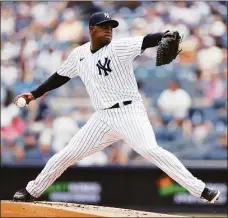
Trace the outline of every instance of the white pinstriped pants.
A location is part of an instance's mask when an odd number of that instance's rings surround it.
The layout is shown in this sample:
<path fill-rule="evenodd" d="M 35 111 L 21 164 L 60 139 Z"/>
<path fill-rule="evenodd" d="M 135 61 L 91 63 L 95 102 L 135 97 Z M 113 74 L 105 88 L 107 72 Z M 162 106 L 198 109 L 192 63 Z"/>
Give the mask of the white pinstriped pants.
<path fill-rule="evenodd" d="M 193 196 L 200 197 L 202 192 L 205 187 L 205 183 L 193 176 L 174 155 L 167 151 L 157 145 L 153 130 L 142 102 L 133 102 L 132 104 L 115 109 L 100 110 L 95 112 L 89 120 L 71 140 L 67 146 L 49 160 L 42 171 L 35 180 L 29 182 L 26 188 L 29 193 L 35 197 L 39 197 L 67 168 L 76 162 L 106 147 L 116 141 L 122 139 L 138 153 L 150 161 L 162 170 L 173 179 L 189 191 Z"/>

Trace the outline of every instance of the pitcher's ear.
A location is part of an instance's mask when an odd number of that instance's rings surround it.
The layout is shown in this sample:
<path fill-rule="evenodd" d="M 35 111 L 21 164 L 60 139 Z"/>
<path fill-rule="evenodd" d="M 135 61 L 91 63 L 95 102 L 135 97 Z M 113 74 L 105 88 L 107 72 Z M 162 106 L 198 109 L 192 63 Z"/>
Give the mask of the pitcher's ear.
<path fill-rule="evenodd" d="M 94 26 L 89 26 L 89 31 L 91 35 L 94 31 Z"/>

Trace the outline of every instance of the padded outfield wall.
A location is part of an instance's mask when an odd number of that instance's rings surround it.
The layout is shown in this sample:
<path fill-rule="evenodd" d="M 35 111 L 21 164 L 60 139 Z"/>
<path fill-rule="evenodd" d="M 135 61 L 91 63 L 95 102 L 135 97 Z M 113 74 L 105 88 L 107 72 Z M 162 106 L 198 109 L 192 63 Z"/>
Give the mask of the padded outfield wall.
<path fill-rule="evenodd" d="M 48 188 L 39 200 L 43 201 L 64 202 L 105 206 L 143 210 L 157 212 L 189 212 L 210 213 L 227 213 L 227 195 L 227 167 L 222 167 L 189 167 L 190 171 L 196 176 L 204 181 L 212 187 L 218 188 L 221 192 L 221 196 L 217 204 L 213 205 L 204 202 L 192 196 L 184 189 L 159 169 L 154 167 L 116 167 L 71 167 L 52 185 Z M 27 182 L 35 178 L 38 173 L 42 170 L 42 166 L 18 166 L 16 167 L 2 166 L 0 183 L 2 200 L 11 200 L 15 191 L 26 186 Z"/>

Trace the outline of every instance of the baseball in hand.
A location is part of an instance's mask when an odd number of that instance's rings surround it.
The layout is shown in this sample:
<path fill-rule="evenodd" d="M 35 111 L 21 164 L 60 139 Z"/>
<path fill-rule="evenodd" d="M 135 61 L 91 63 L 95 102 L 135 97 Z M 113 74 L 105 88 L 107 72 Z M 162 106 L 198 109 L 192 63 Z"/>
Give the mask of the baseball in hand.
<path fill-rule="evenodd" d="M 19 97 L 16 103 L 16 104 L 18 107 L 22 107 L 26 106 L 26 100 L 22 97 L 20 97 L 20 99 Z"/>

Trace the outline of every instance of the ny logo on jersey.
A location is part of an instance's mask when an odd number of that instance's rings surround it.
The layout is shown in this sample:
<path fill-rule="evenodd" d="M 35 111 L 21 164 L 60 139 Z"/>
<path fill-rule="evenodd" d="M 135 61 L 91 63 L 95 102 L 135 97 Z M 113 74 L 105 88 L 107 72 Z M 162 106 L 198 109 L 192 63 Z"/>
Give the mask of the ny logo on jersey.
<path fill-rule="evenodd" d="M 97 66 L 99 71 L 99 75 L 102 75 L 102 69 L 103 71 L 105 76 L 109 75 L 108 73 L 109 71 L 109 73 L 112 72 L 111 67 L 110 69 L 110 64 L 111 60 L 109 60 L 106 56 L 105 61 L 103 65 L 102 66 L 101 61 L 100 59 L 96 65 Z"/>
<path fill-rule="evenodd" d="M 104 15 L 106 18 L 110 18 L 110 15 L 108 13 L 104 13 Z"/>

